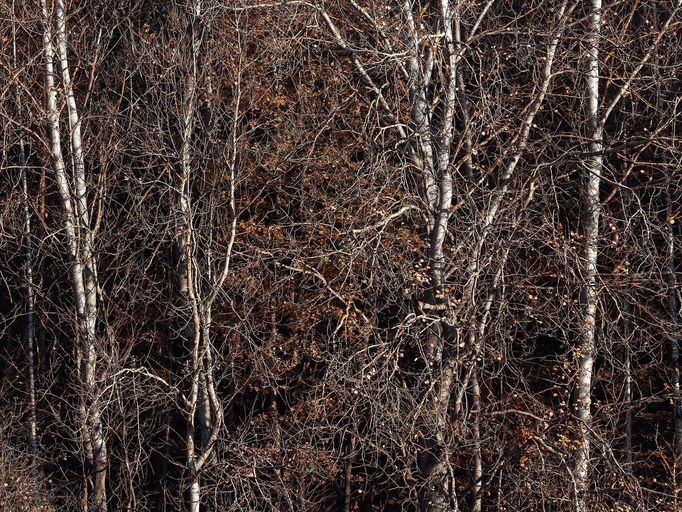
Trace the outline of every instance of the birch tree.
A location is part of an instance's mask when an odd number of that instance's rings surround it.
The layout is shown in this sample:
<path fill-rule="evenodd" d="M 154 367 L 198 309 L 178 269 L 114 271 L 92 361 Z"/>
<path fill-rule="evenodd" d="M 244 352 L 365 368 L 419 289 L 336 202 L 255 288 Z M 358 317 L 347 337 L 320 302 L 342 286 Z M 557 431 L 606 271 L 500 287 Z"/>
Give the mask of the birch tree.
<path fill-rule="evenodd" d="M 444 244 L 448 235 L 453 195 L 453 177 L 460 174 L 460 166 L 471 175 L 471 134 L 466 123 L 462 133 L 457 134 L 457 117 L 468 119 L 467 103 L 457 95 L 467 87 L 460 64 L 468 49 L 467 43 L 474 38 L 494 2 L 484 3 L 466 32 L 460 19 L 463 6 L 443 1 L 436 6 L 404 1 L 400 13 L 405 27 L 404 44 L 405 63 L 397 61 L 396 73 L 405 77 L 410 115 L 405 121 L 395 116 L 380 88 L 370 76 L 364 65 L 326 11 L 319 11 L 339 46 L 349 53 L 352 62 L 365 84 L 376 96 L 377 102 L 406 143 L 407 157 L 420 176 L 419 192 L 429 240 L 428 257 L 431 283 L 425 290 L 421 314 L 433 319 L 424 348 L 428 369 L 427 428 L 418 458 L 424 485 L 420 498 L 422 510 L 436 511 L 458 509 L 447 448 L 448 414 L 453 386 L 457 383 L 460 398 L 473 381 L 475 396 L 480 397 L 473 374 L 478 351 L 477 331 L 485 331 L 485 322 L 469 317 L 477 302 L 481 252 L 506 195 L 509 184 L 528 142 L 532 126 L 549 88 L 556 50 L 567 19 L 575 6 L 567 10 L 567 3 L 562 4 L 547 46 L 539 84 L 531 97 L 521 124 L 514 136 L 514 147 L 506 148 L 496 164 L 502 168 L 497 187 L 482 214 L 474 223 L 479 235 L 467 260 L 466 273 L 467 279 L 456 311 L 447 295 Z M 474 358 L 461 367 L 460 340 L 467 340 Z M 381 21 L 373 20 L 363 7 L 353 4 L 381 35 Z M 475 480 L 481 480 L 481 460 L 476 461 Z M 457 325 L 475 324 L 468 332 L 462 332 Z M 480 495 L 480 482 L 474 486 L 474 495 Z M 474 508 L 481 507 L 477 496 Z M 465 185 L 464 194 L 471 193 Z"/>
<path fill-rule="evenodd" d="M 188 24 L 186 81 L 180 110 L 182 114 L 179 173 L 176 187 L 178 219 L 176 236 L 179 248 L 177 277 L 178 289 L 185 303 L 183 319 L 186 323 L 185 334 L 188 344 L 186 396 L 182 405 L 186 423 L 185 444 L 187 469 L 189 473 L 188 511 L 199 512 L 202 500 L 201 473 L 215 456 L 216 447 L 223 424 L 223 406 L 217 393 L 215 352 L 213 347 L 212 314 L 214 302 L 223 294 L 223 286 L 228 276 L 236 234 L 236 174 L 238 143 L 239 111 L 241 96 L 239 69 L 233 80 L 234 109 L 230 129 L 231 135 L 223 156 L 227 174 L 222 181 L 228 188 L 227 212 L 209 211 L 221 207 L 219 190 L 206 190 L 203 195 L 208 197 L 208 203 L 199 207 L 194 200 L 196 183 L 211 183 L 207 178 L 210 171 L 198 168 L 199 161 L 195 145 L 201 72 L 200 68 L 207 60 L 206 40 L 210 31 L 210 17 L 204 14 L 201 0 L 194 0 L 187 15 Z M 218 213 L 227 213 L 229 225 L 224 229 L 201 222 L 197 218 L 206 207 L 209 219 L 222 218 Z M 227 239 L 221 244 L 216 245 L 214 229 L 227 232 Z M 204 79 L 209 81 L 202 86 L 210 89 L 210 75 L 203 73 Z M 211 161 L 203 158 L 204 166 Z"/>
<path fill-rule="evenodd" d="M 590 141 L 589 150 L 592 155 L 586 171 L 584 205 L 584 231 L 585 245 L 584 268 L 582 277 L 585 283 L 583 291 L 584 314 L 580 342 L 576 355 L 578 363 L 578 372 L 576 380 L 576 416 L 580 423 L 580 436 L 576 453 L 575 471 L 578 491 L 576 510 L 582 512 L 587 511 L 586 496 L 590 448 L 589 432 L 591 425 L 590 419 L 591 389 L 595 352 L 595 329 L 597 305 L 597 269 L 600 202 L 600 180 L 603 160 L 602 151 L 603 128 L 600 117 L 600 97 L 599 93 L 600 61 L 599 46 L 601 26 L 602 5 L 601 0 L 593 0 L 591 6 L 587 80 L 586 84 L 587 90 Z"/>
<path fill-rule="evenodd" d="M 84 386 L 84 394 L 80 406 L 84 449 L 92 471 L 90 475 L 93 495 L 89 502 L 94 510 L 98 512 L 107 510 L 106 476 L 107 472 L 107 447 L 103 427 L 98 393 L 97 364 L 100 348 L 97 333 L 97 268 L 91 231 L 79 115 L 72 85 L 68 57 L 65 3 L 61 0 L 57 0 L 53 14 L 49 12 L 45 0 L 41 0 L 42 15 L 44 24 L 43 43 L 47 105 L 47 127 L 51 144 L 51 157 L 63 212 L 63 227 L 66 238 L 77 322 L 77 367 Z M 68 145 L 73 163 L 73 179 L 68 175 L 62 149 L 62 139 L 55 59 L 60 63 L 62 90 L 66 100 L 69 130 Z"/>
<path fill-rule="evenodd" d="M 35 303 L 36 297 L 34 277 L 34 253 L 33 240 L 34 234 L 28 184 L 28 164 L 27 151 L 24 133 L 20 129 L 19 136 L 19 164 L 21 176 L 21 185 L 23 202 L 25 255 L 26 261 L 25 271 L 26 289 L 26 348 L 28 355 L 28 380 L 30 415 L 30 435 L 32 456 L 34 464 L 38 464 L 39 452 L 37 430 L 36 391 L 35 340 Z M 18 69 L 17 48 L 17 33 L 16 20 L 12 22 L 12 52 L 14 68 Z M 16 99 L 16 109 L 20 116 L 22 111 L 21 98 L 17 90 Z M 14 5 L 12 5 L 12 14 L 14 14 Z M 35 499 L 39 500 L 38 492 Z"/>
<path fill-rule="evenodd" d="M 596 354 L 595 329 L 597 318 L 597 304 L 599 299 L 597 290 L 599 223 L 601 205 L 600 186 L 603 167 L 603 145 L 606 123 L 622 97 L 626 96 L 633 82 L 644 66 L 651 58 L 674 19 L 682 3 L 676 1 L 670 16 L 663 25 L 644 55 L 610 102 L 604 104 L 600 95 L 600 70 L 601 63 L 600 48 L 603 7 L 601 0 L 593 0 L 591 6 L 588 39 L 586 88 L 590 159 L 585 163 L 585 175 L 583 231 L 585 248 L 581 278 L 584 284 L 582 291 L 583 310 L 580 340 L 575 354 L 577 366 L 575 398 L 575 411 L 580 430 L 574 468 L 577 485 L 576 509 L 580 511 L 588 510 L 586 494 L 589 483 L 591 412 L 591 399 L 593 372 Z"/>

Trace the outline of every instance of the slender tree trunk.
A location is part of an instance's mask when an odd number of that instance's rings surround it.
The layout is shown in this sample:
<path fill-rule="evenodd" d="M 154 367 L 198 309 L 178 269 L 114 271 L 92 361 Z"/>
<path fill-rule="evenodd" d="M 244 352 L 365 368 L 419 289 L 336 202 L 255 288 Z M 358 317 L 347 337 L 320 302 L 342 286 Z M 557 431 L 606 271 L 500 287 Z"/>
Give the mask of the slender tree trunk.
<path fill-rule="evenodd" d="M 350 443 L 348 450 L 348 460 L 346 464 L 344 496 L 344 512 L 350 512 L 351 510 L 352 477 L 353 459 L 355 451 L 356 439 L 355 434 L 351 431 Z"/>
<path fill-rule="evenodd" d="M 26 279 L 26 338 L 28 358 L 28 367 L 29 377 L 28 381 L 30 414 L 30 442 L 34 465 L 38 468 L 39 462 L 39 452 L 37 434 L 36 389 L 35 342 L 35 294 L 33 258 L 33 233 L 28 188 L 28 175 L 26 149 L 23 130 L 19 134 L 19 153 L 24 215 L 24 228 L 26 267 L 25 273 Z M 12 49 L 14 65 L 17 70 L 16 23 L 13 23 Z M 17 110 L 21 115 L 22 107 L 21 100 L 17 89 L 16 106 Z M 40 497 L 36 479 L 36 505 L 40 504 Z M 14 13 L 14 1 L 11 9 Z"/>
<path fill-rule="evenodd" d="M 185 441 L 186 463 L 189 474 L 188 512 L 201 512 L 201 471 L 212 458 L 222 423 L 222 410 L 218 399 L 214 377 L 214 364 L 211 343 L 212 304 L 227 275 L 236 226 L 236 216 L 233 220 L 233 228 L 222 273 L 208 297 L 201 295 L 196 257 L 198 236 L 193 225 L 193 210 L 191 189 L 192 163 L 191 147 L 193 136 L 193 125 L 196 112 L 198 69 L 198 54 L 202 38 L 197 34 L 201 12 L 201 0 L 194 0 L 190 31 L 190 66 L 185 94 L 182 141 L 180 160 L 180 180 L 178 185 L 179 195 L 180 228 L 178 236 L 181 253 L 178 278 L 187 313 L 187 339 L 191 347 L 188 361 L 190 384 L 185 416 L 186 426 Z M 231 186 L 231 206 L 234 210 L 234 182 Z M 232 178 L 234 179 L 234 159 L 231 163 Z"/>
<path fill-rule="evenodd" d="M 589 36 L 587 83 L 588 112 L 590 131 L 589 157 L 585 179 L 583 228 L 585 247 L 582 278 L 583 282 L 582 299 L 582 321 L 579 344 L 576 351 L 576 355 L 578 366 L 575 393 L 575 413 L 579 429 L 574 470 L 578 493 L 576 507 L 578 512 L 585 512 L 589 510 L 587 502 L 587 490 L 589 486 L 590 435 L 591 425 L 591 393 L 595 352 L 595 338 L 597 303 L 598 299 L 597 283 L 598 244 L 600 209 L 600 184 L 603 161 L 603 129 L 600 118 L 599 74 L 600 70 L 599 40 L 602 15 L 602 7 L 601 0 L 592 0 Z"/>
<path fill-rule="evenodd" d="M 92 507 L 95 512 L 105 512 L 107 507 L 106 485 L 107 459 L 107 449 L 102 427 L 96 380 L 97 358 L 96 330 L 97 308 L 96 268 L 89 222 L 80 126 L 80 122 L 72 89 L 67 54 L 64 0 L 57 0 L 55 12 L 57 31 L 57 45 L 69 117 L 70 141 L 74 165 L 75 188 L 71 186 L 63 158 L 54 64 L 55 53 L 52 38 L 51 22 L 45 0 L 41 0 L 44 28 L 43 41 L 45 60 L 48 129 L 51 143 L 52 160 L 64 216 L 64 230 L 67 240 L 71 270 L 71 277 L 78 322 L 78 354 L 82 353 L 80 346 L 84 346 L 85 357 L 81 376 L 85 389 L 85 398 L 81 406 L 85 446 L 92 472 L 93 491 L 92 496 Z"/>
<path fill-rule="evenodd" d="M 201 494 L 199 471 L 197 461 L 196 444 L 197 421 L 202 404 L 199 403 L 202 376 L 200 356 L 201 332 L 201 323 L 196 294 L 196 270 L 194 264 L 194 240 L 191 217 L 191 202 L 189 196 L 189 150 L 183 147 L 180 193 L 180 208 L 183 226 L 180 234 L 182 254 L 181 267 L 183 271 L 179 277 L 182 281 L 181 287 L 186 303 L 184 309 L 188 310 L 188 316 L 182 320 L 189 322 L 185 329 L 187 341 L 190 346 L 188 366 L 189 370 L 190 387 L 185 418 L 186 425 L 185 440 L 186 461 L 190 479 L 190 484 L 188 494 L 188 512 L 200 512 Z"/>
<path fill-rule="evenodd" d="M 447 169 L 450 156 L 440 146 L 436 152 L 438 168 L 437 179 L 434 185 L 437 191 L 433 218 L 430 249 L 431 281 L 431 303 L 443 318 L 429 338 L 426 352 L 434 368 L 442 368 L 428 408 L 436 434 L 423 440 L 420 469 L 425 482 L 420 505 L 425 512 L 439 512 L 447 510 L 457 510 L 458 506 L 452 492 L 455 483 L 450 480 L 450 474 L 444 442 L 452 388 L 458 371 L 456 359 L 443 356 L 444 328 L 451 327 L 452 319 L 448 318 L 449 305 L 444 295 L 445 282 L 442 265 L 443 257 L 443 244 L 447 230 L 452 194 L 452 179 Z M 509 157 L 504 168 L 500 186 L 479 224 L 481 236 L 470 256 L 468 267 L 468 281 L 464 287 L 463 302 L 472 308 L 476 303 L 476 284 L 480 269 L 480 257 L 484 242 L 496 217 L 508 188 L 509 182 L 527 145 L 534 120 L 543 102 L 550 84 L 555 54 L 568 17 L 576 6 L 567 9 L 567 2 L 562 2 L 555 31 L 548 43 L 542 77 L 537 94 L 531 103 L 519 131 L 516 149 Z M 449 2 L 442 0 L 440 17 L 444 20 L 446 48 L 449 59 L 450 74 L 447 91 L 448 95 L 447 105 L 454 105 L 457 82 L 457 64 L 456 41 L 452 31 L 452 15 L 449 10 Z M 442 116 L 443 128 L 438 131 L 445 134 L 439 143 L 450 142 L 454 128 L 454 113 L 445 107 Z M 417 103 L 413 105 L 413 120 L 418 127 L 429 119 L 420 114 L 419 94 L 412 94 Z M 475 366 L 470 364 L 459 394 L 464 393 Z M 475 341 L 477 335 L 472 330 L 468 338 Z M 450 336 L 459 336 L 457 332 L 448 332 Z M 424 137 L 420 133 L 420 139 L 423 144 Z M 427 193 L 428 204 L 432 202 Z M 413 22 L 409 22 L 407 27 L 412 27 Z"/>
<path fill-rule="evenodd" d="M 632 369 L 632 353 L 631 346 L 634 342 L 634 336 L 633 321 L 634 309 L 628 296 L 625 301 L 622 307 L 624 316 L 623 327 L 623 339 L 624 337 L 623 349 L 624 386 L 623 390 L 626 414 L 625 423 L 625 450 L 626 472 L 632 480 L 633 475 L 633 441 L 632 435 L 633 423 L 633 399 L 632 384 L 633 380 Z M 625 267 L 624 272 L 627 273 L 629 264 L 628 260 L 630 248 L 629 244 L 625 243 L 622 249 Z M 628 218 L 632 215 L 632 209 L 629 197 L 625 205 L 625 213 Z M 636 509 L 635 497 L 631 496 L 627 499 L 632 509 Z M 622 166 L 627 169 L 626 165 Z"/>
<path fill-rule="evenodd" d="M 182 141 L 181 151 L 179 192 L 178 205 L 181 217 L 178 237 L 180 241 L 181 259 L 179 266 L 178 278 L 185 303 L 183 307 L 187 312 L 187 317 L 182 319 L 187 322 L 186 337 L 190 347 L 188 364 L 189 368 L 190 387 L 186 415 L 185 440 L 186 462 L 190 480 L 188 495 L 188 512 L 200 512 L 201 490 L 199 471 L 197 466 L 196 441 L 197 422 L 201 382 L 200 356 L 201 321 L 198 300 L 196 296 L 195 237 L 192 218 L 191 185 L 192 168 L 190 151 L 195 111 L 197 72 L 196 52 L 198 45 L 195 38 L 194 19 L 200 15 L 195 4 L 190 20 L 190 67 L 185 93 Z"/>
<path fill-rule="evenodd" d="M 630 345 L 633 332 L 631 320 L 632 310 L 633 309 L 630 303 L 626 302 L 623 307 L 624 315 L 623 335 L 624 339 L 623 357 L 624 375 L 623 398 L 625 405 L 626 416 L 625 421 L 625 472 L 632 481 L 633 475 L 633 452 L 632 433 L 633 419 L 632 413 L 633 405 L 631 352 Z M 631 495 L 626 498 L 632 511 L 636 510 L 636 501 L 635 496 Z"/>
<path fill-rule="evenodd" d="M 37 430 L 36 389 L 35 366 L 35 288 L 33 276 L 33 249 L 31 219 L 29 204 L 25 148 L 23 136 L 20 136 L 20 160 L 22 189 L 24 204 L 26 271 L 26 315 L 27 319 L 26 336 L 28 359 L 28 378 L 30 417 L 30 435 L 31 451 L 35 468 L 39 471 L 40 466 Z M 39 475 L 35 475 L 35 496 L 36 506 L 40 505 Z"/>

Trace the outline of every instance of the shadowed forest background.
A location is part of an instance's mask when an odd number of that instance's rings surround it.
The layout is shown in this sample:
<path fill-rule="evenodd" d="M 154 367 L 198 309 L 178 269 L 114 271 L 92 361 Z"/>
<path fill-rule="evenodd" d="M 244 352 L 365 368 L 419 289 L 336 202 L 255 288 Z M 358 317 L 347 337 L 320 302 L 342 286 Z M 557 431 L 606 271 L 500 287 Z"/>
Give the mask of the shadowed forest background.
<path fill-rule="evenodd" d="M 109 0 L 0 0 L 0 510 L 14 511 L 240 511 L 573 512 L 678 511 L 682 508 L 682 407 L 680 339 L 680 286 L 682 182 L 682 0 Z"/>

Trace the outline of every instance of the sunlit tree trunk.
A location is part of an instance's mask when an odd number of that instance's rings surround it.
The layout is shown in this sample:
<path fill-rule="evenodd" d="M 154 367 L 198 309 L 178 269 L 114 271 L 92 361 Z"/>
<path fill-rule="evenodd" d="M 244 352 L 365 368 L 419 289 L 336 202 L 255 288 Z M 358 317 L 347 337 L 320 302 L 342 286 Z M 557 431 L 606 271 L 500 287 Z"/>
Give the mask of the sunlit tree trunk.
<path fill-rule="evenodd" d="M 179 194 L 180 228 L 179 236 L 181 252 L 180 271 L 178 277 L 180 288 L 186 303 L 183 308 L 187 310 L 187 318 L 182 320 L 188 322 L 185 331 L 190 350 L 188 363 L 190 381 L 186 417 L 185 447 L 190 481 L 188 503 L 188 512 L 199 512 L 201 502 L 200 469 L 197 464 L 196 443 L 197 421 L 208 421 L 207 416 L 200 413 L 204 410 L 204 404 L 199 399 L 205 400 L 207 395 L 200 393 L 203 386 L 200 355 L 202 327 L 199 299 L 196 295 L 197 273 L 195 262 L 195 251 L 196 235 L 193 228 L 191 192 L 191 183 L 192 169 L 190 147 L 193 130 L 195 107 L 197 66 L 196 59 L 197 44 L 192 30 L 191 67 L 185 98 L 185 116 L 183 120 L 183 141 L 181 149 L 181 160 L 180 179 L 178 187 Z M 198 425 L 200 432 L 204 425 Z M 193 12 L 197 17 L 200 12 Z"/>
<path fill-rule="evenodd" d="M 64 217 L 64 231 L 67 241 L 71 271 L 71 278 L 78 323 L 78 359 L 82 359 L 82 367 L 78 365 L 84 387 L 84 396 L 81 406 L 85 447 L 92 473 L 92 508 L 97 512 L 104 512 L 107 507 L 106 482 L 107 462 L 107 449 L 102 426 L 99 398 L 97 394 L 97 353 L 98 349 L 96 335 L 97 307 L 96 263 L 93 248 L 93 239 L 89 221 L 80 122 L 72 86 L 67 55 L 66 14 L 63 0 L 56 0 L 54 17 L 56 25 L 57 55 L 53 46 L 52 21 L 47 9 L 46 0 L 41 0 L 41 5 L 44 25 L 43 44 L 45 63 L 48 131 L 51 143 L 51 155 Z M 67 174 L 63 156 L 57 99 L 56 73 L 54 67 L 55 56 L 59 59 L 63 88 L 67 102 L 70 136 L 69 140 L 73 164 L 74 185 Z"/>
<path fill-rule="evenodd" d="M 187 402 L 184 406 L 186 427 L 185 438 L 186 466 L 189 473 L 188 512 L 199 512 L 201 508 L 201 472 L 214 457 L 216 444 L 223 422 L 223 413 L 216 387 L 214 351 L 212 344 L 212 307 L 221 290 L 229 272 L 236 231 L 235 176 L 240 83 L 238 77 L 234 85 L 236 98 L 228 165 L 231 227 L 229 237 L 220 268 L 215 276 L 212 271 L 213 258 L 210 246 L 200 246 L 200 240 L 212 240 L 212 236 L 203 237 L 195 228 L 193 216 L 195 207 L 192 196 L 192 179 L 195 174 L 192 151 L 197 103 L 199 68 L 199 56 L 202 43 L 201 25 L 202 7 L 200 0 L 193 0 L 191 16 L 189 66 L 183 105 L 182 144 L 180 152 L 180 177 L 178 185 L 178 208 L 180 215 L 179 229 L 176 234 L 181 251 L 178 279 L 186 313 L 183 321 L 187 322 L 186 334 L 189 350 L 187 365 L 189 369 Z M 205 267 L 200 264 L 199 255 L 205 256 Z M 213 198 L 212 191 L 207 195 Z"/>
<path fill-rule="evenodd" d="M 576 507 L 579 512 L 587 512 L 586 494 L 589 483 L 590 436 L 591 422 L 591 395 L 595 349 L 595 339 L 597 304 L 598 299 L 597 290 L 598 240 L 599 232 L 600 202 L 599 194 L 603 159 L 603 129 L 600 117 L 599 75 L 600 69 L 599 43 L 602 14 L 601 0 L 592 0 L 588 39 L 587 102 L 588 121 L 590 142 L 589 147 L 590 156 L 586 164 L 583 206 L 583 233 L 585 246 L 582 273 L 582 315 L 579 344 L 576 350 L 576 357 L 578 366 L 575 389 L 575 414 L 578 421 L 579 434 L 577 442 L 574 470 L 578 493 Z"/>
<path fill-rule="evenodd" d="M 26 276 L 26 336 L 28 359 L 28 379 L 30 414 L 30 437 L 31 447 L 34 463 L 38 465 L 38 454 L 36 398 L 35 339 L 35 287 L 33 273 L 33 235 L 28 190 L 26 161 L 25 146 L 23 136 L 20 137 L 20 158 L 22 190 L 24 203 L 24 217 L 25 227 L 24 234 L 25 238 Z"/>
<path fill-rule="evenodd" d="M 625 316 L 623 330 L 624 343 L 623 352 L 623 367 L 624 374 L 623 397 L 626 415 L 625 422 L 625 472 L 631 479 L 633 476 L 633 402 L 632 383 L 633 379 L 632 372 L 632 353 L 630 344 L 634 342 L 633 331 L 631 319 L 632 311 L 632 307 L 628 302 L 623 307 Z M 633 511 L 636 507 L 634 497 L 630 496 L 628 500 Z"/>

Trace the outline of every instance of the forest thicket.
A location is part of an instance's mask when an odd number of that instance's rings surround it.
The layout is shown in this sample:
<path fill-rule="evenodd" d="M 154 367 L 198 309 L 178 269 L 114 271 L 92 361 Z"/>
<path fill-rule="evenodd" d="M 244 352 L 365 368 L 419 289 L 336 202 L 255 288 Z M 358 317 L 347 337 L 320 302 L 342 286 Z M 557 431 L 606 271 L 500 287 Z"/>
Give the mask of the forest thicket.
<path fill-rule="evenodd" d="M 13 512 L 262 511 L 576 512 L 677 511 L 682 509 L 681 285 L 682 241 L 682 0 L 0 0 L 0 509 Z"/>

